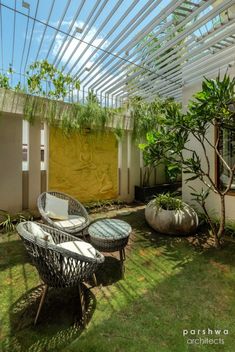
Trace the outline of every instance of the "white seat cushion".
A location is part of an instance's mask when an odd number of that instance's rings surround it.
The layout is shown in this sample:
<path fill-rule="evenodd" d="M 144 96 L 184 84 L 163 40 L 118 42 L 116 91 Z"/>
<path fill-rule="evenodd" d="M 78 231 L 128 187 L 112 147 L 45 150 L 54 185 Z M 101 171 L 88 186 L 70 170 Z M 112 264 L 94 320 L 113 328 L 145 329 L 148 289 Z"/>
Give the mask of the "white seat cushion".
<path fill-rule="evenodd" d="M 51 235 L 51 234 L 45 231 L 37 224 L 33 222 L 29 222 L 28 229 L 31 234 L 35 237 L 35 240 L 39 239 L 42 240 L 46 241 L 51 244 L 55 244 Z"/>
<path fill-rule="evenodd" d="M 48 217 L 53 218 L 51 219 L 66 220 L 68 219 L 68 200 L 62 199 L 59 198 L 48 193 L 46 193 L 45 211 Z"/>
<path fill-rule="evenodd" d="M 55 224 L 62 228 L 67 228 L 80 227 L 85 224 L 86 220 L 84 217 L 76 215 L 69 215 L 68 218 L 68 220 L 65 220 L 55 221 Z"/>
<path fill-rule="evenodd" d="M 71 241 L 67 242 L 64 242 L 57 245 L 57 246 L 68 250 L 74 253 L 80 254 L 80 255 L 91 258 L 95 258 L 96 256 L 96 251 L 94 247 L 90 244 L 86 242 L 82 241 Z"/>

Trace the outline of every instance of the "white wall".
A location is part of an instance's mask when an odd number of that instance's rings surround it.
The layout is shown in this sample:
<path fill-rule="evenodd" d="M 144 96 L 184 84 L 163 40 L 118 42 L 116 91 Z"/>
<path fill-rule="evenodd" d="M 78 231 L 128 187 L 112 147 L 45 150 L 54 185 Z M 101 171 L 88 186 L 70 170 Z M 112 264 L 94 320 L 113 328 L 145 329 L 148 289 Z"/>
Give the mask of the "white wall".
<path fill-rule="evenodd" d="M 199 191 L 204 187 L 202 182 L 197 180 L 187 183 L 185 182 L 189 175 L 182 175 L 182 192 L 183 200 L 195 206 L 195 203 L 191 201 L 192 196 L 189 194 L 193 191 L 187 186 L 191 186 Z M 201 90 L 201 82 L 197 82 L 192 85 L 183 87 L 183 108 L 186 112 L 188 102 L 197 91 Z M 211 215 L 219 216 L 220 204 L 219 197 L 215 194 L 211 192 L 210 196 L 208 198 L 207 203 L 207 207 Z M 227 219 L 235 220 L 235 192 L 234 195 L 227 195 L 225 200 L 226 206 L 226 215 Z M 214 181 L 215 178 L 215 157 L 214 152 L 208 144 L 206 147 L 211 166 L 210 175 Z M 202 158 L 202 164 L 203 168 L 206 168 L 205 158 L 203 157 L 203 153 L 198 144 L 193 137 L 191 137 L 188 147 L 195 150 Z M 214 138 L 214 129 L 211 129 L 208 134 L 208 139 L 213 142 Z M 235 76 L 235 66 L 230 67 L 228 73 L 233 77 Z M 225 71 L 221 71 L 221 75 L 223 75 Z"/>

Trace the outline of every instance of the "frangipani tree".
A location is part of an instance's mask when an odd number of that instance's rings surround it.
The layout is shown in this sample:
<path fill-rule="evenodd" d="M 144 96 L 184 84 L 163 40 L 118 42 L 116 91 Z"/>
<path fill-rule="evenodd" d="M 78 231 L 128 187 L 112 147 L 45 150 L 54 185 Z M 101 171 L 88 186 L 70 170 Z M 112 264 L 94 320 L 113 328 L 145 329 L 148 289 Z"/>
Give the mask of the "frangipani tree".
<path fill-rule="evenodd" d="M 225 196 L 230 190 L 234 178 L 235 164 L 228 163 L 220 148 L 221 144 L 221 133 L 218 132 L 225 126 L 235 128 L 235 113 L 234 109 L 235 103 L 235 78 L 231 79 L 227 74 L 221 79 L 219 75 L 215 80 L 206 78 L 202 84 L 202 90 L 194 95 L 194 100 L 189 102 L 188 111 L 185 115 L 172 105 L 168 107 L 166 115 L 161 117 L 158 122 L 160 126 L 157 131 L 149 133 L 147 137 L 147 142 L 144 146 L 144 152 L 152 162 L 157 162 L 166 160 L 171 163 L 173 167 L 177 161 L 181 163 L 184 173 L 189 175 L 186 182 L 193 181 L 197 179 L 201 181 L 204 186 L 198 193 L 191 185 L 193 199 L 197 201 L 201 206 L 210 225 L 215 239 L 216 246 L 219 246 L 225 229 Z M 215 226 L 206 207 L 206 200 L 211 191 L 219 196 L 220 200 L 220 207 L 219 228 Z M 226 186 L 222 186 L 212 175 L 212 161 L 209 157 L 208 152 L 208 147 L 212 149 L 218 158 L 222 168 L 226 170 L 227 178 Z M 188 142 L 192 137 L 200 147 L 201 153 L 190 147 Z M 210 128 L 214 128 L 216 137 L 212 141 L 209 137 Z"/>

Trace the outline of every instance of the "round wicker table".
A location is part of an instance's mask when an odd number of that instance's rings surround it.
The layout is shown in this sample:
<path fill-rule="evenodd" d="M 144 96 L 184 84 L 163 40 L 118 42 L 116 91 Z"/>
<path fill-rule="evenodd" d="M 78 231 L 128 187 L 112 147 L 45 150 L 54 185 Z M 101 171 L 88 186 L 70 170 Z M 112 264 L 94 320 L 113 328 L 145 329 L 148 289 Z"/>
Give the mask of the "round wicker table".
<path fill-rule="evenodd" d="M 120 255 L 120 260 L 122 264 L 125 259 L 125 246 L 127 245 L 130 233 L 131 233 L 132 229 L 130 225 L 124 221 L 115 219 L 106 219 L 102 220 L 99 220 L 91 224 L 88 229 L 88 232 L 90 236 L 90 240 L 93 246 L 98 250 L 105 252 L 110 252 L 119 251 Z"/>

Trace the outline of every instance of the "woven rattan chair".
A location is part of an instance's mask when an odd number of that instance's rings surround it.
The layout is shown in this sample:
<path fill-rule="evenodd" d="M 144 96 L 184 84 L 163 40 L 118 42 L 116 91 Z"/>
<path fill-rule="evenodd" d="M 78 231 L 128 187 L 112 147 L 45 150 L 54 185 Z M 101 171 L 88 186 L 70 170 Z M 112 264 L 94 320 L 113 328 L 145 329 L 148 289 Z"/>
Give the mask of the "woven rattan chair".
<path fill-rule="evenodd" d="M 40 277 L 45 285 L 35 319 L 34 324 L 36 324 L 40 312 L 47 292 L 49 287 L 61 288 L 66 287 L 77 287 L 79 291 L 79 297 L 83 320 L 85 326 L 86 322 L 81 296 L 81 283 L 92 277 L 95 278 L 95 272 L 99 264 L 104 261 L 104 256 L 96 250 L 92 248 L 95 254 L 94 257 L 87 257 L 57 246 L 60 243 L 74 241 L 85 242 L 61 231 L 43 224 L 36 223 L 40 226 L 40 228 L 50 234 L 55 244 L 51 244 L 45 240 L 35 237 L 30 226 L 31 222 L 27 221 L 17 225 L 17 230 L 32 260 L 32 264 L 37 268 Z"/>
<path fill-rule="evenodd" d="M 83 237 L 85 233 L 85 229 L 87 228 L 90 223 L 89 217 L 87 212 L 84 206 L 77 200 L 66 194 L 59 192 L 52 191 L 48 191 L 41 194 L 38 198 L 37 203 L 38 209 L 41 215 L 43 222 L 51 226 L 68 233 L 72 235 L 77 236 Z M 46 195 L 47 193 L 61 199 L 68 200 L 68 211 L 69 217 L 73 218 L 80 217 L 82 220 L 81 224 L 74 225 L 68 221 L 65 222 L 52 219 L 48 216 L 45 210 L 46 204 Z M 65 226 L 65 224 L 68 225 L 70 226 Z"/>

